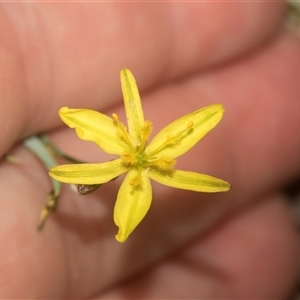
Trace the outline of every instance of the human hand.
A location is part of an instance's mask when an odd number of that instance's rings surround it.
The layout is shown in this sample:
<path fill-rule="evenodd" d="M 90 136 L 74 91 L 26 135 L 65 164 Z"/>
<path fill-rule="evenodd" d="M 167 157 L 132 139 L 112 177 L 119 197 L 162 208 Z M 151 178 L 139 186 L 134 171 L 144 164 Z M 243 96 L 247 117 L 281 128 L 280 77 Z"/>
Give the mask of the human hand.
<path fill-rule="evenodd" d="M 223 103 L 226 115 L 219 125 L 194 148 L 179 160 L 178 165 L 185 169 L 213 175 L 229 181 L 234 187 L 229 193 L 210 195 L 183 191 L 154 185 L 154 199 L 149 214 L 124 245 L 117 243 L 114 238 L 117 229 L 112 220 L 113 207 L 119 184 L 118 180 L 102 186 L 100 190 L 88 196 L 78 196 L 66 186 L 61 196 L 58 211 L 49 218 L 43 232 L 37 232 L 35 228 L 44 197 L 49 188 L 49 178 L 37 160 L 21 145 L 15 147 L 13 153 L 19 160 L 19 164 L 2 162 L 0 166 L 1 190 L 1 276 L 0 297 L 45 298 L 189 298 L 286 298 L 296 280 L 298 248 L 297 236 L 279 189 L 299 171 L 299 120 L 298 116 L 300 88 L 296 80 L 300 73 L 299 40 L 288 33 L 279 30 L 283 9 L 283 3 L 12 3 L 2 4 L 1 11 L 1 76 L 2 106 L 0 119 L 2 131 L 1 155 L 25 137 L 42 131 L 48 133 L 53 141 L 66 152 L 87 161 L 104 161 L 106 157 L 97 146 L 80 140 L 58 119 L 57 112 L 61 106 L 90 108 L 109 114 L 115 112 L 124 117 L 119 80 L 119 70 L 125 66 L 133 71 L 139 86 L 146 118 L 153 121 L 155 132 L 176 118 L 211 103 Z"/>

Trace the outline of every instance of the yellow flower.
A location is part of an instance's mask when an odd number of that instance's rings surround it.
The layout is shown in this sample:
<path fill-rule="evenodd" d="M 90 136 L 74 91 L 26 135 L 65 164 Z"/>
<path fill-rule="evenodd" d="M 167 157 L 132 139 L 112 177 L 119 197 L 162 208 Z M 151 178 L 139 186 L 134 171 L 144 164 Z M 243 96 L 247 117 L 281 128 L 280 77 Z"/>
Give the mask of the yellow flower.
<path fill-rule="evenodd" d="M 86 109 L 71 109 L 64 107 L 60 109 L 59 114 L 62 120 L 70 127 L 75 129 L 79 138 L 94 142 L 107 153 L 120 156 L 114 160 L 97 164 L 73 164 L 56 166 L 49 171 L 50 176 L 59 181 L 67 183 L 90 185 L 106 183 L 124 173 L 128 172 L 119 190 L 114 210 L 114 222 L 120 228 L 115 238 L 120 242 L 124 242 L 145 216 L 151 204 L 152 198 L 152 189 L 150 179 L 165 185 L 177 188 L 201 192 L 217 192 L 228 191 L 231 187 L 229 183 L 208 175 L 174 169 L 176 158 L 185 153 L 213 128 L 218 124 L 222 117 L 224 111 L 222 105 L 216 104 L 205 107 L 182 117 L 174 121 L 161 130 L 148 145 L 148 139 L 152 130 L 152 122 L 144 120 L 144 117 L 139 94 L 134 77 L 128 69 L 121 69 L 121 82 L 127 118 L 127 128 L 122 124 L 115 113 L 111 117 L 95 111 Z"/>

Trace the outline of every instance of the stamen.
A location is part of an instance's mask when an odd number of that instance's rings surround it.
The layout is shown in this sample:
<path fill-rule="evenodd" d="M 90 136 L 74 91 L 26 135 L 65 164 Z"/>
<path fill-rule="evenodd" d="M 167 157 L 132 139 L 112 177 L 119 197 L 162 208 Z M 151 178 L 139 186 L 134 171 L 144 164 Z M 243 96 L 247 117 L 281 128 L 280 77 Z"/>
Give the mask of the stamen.
<path fill-rule="evenodd" d="M 112 116 L 112 118 L 115 120 L 113 121 L 119 122 L 119 118 L 117 114 L 113 113 Z"/>
<path fill-rule="evenodd" d="M 123 155 L 121 157 L 123 162 L 125 166 L 130 167 L 137 164 L 138 163 L 138 159 L 135 154 L 125 150 L 123 153 Z"/>
<path fill-rule="evenodd" d="M 192 120 L 188 122 L 185 128 L 173 134 L 168 135 L 166 138 L 165 142 L 164 142 L 156 149 L 153 152 L 149 153 L 149 156 L 151 156 L 155 155 L 167 147 L 173 147 L 180 143 L 190 132 L 189 130 L 194 126 L 194 120 L 193 122 Z"/>
<path fill-rule="evenodd" d="M 149 137 L 153 129 L 152 123 L 149 121 L 145 121 L 143 126 L 141 130 L 140 136 L 140 140 L 141 142 L 138 149 L 138 152 L 141 153 L 144 151 Z"/>
<path fill-rule="evenodd" d="M 187 129 L 191 129 L 189 128 L 193 127 L 194 123 L 193 121 L 190 121 L 187 126 Z"/>
<path fill-rule="evenodd" d="M 141 174 L 139 171 L 136 176 L 132 179 L 129 181 L 129 185 L 133 186 L 135 189 L 139 187 L 139 185 L 140 187 L 142 183 Z"/>
<path fill-rule="evenodd" d="M 118 134 L 119 138 L 126 142 L 130 149 L 134 150 L 134 148 L 130 140 L 126 127 L 121 123 L 117 114 L 113 113 L 112 116 L 113 119 L 118 130 Z"/>
<path fill-rule="evenodd" d="M 162 171 L 168 172 L 172 172 L 173 171 L 176 164 L 176 160 L 169 157 L 155 157 L 157 158 L 152 157 L 152 159 L 149 159 L 144 165 L 144 167 L 154 167 Z"/>

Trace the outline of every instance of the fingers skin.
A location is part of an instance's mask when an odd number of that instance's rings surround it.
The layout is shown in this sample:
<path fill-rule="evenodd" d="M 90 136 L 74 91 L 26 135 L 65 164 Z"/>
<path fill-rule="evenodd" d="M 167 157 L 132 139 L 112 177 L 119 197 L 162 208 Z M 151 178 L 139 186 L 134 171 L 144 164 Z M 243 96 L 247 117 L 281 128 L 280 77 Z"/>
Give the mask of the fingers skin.
<path fill-rule="evenodd" d="M 39 211 L 42 207 L 45 196 L 45 192 L 49 190 L 49 182 L 39 175 L 46 171 L 38 163 L 34 167 L 30 162 L 31 155 L 27 154 L 22 157 L 15 153 L 20 159 L 17 164 L 11 164 L 2 161 L 0 165 L 0 177 L 1 185 L 0 189 L 1 197 L 1 207 L 0 214 L 1 222 L 0 226 L 1 244 L 0 254 L 1 258 L 0 265 L 1 272 L 0 281 L 0 298 L 16 298 L 39 299 L 45 297 L 56 299 L 60 298 L 66 294 L 67 287 L 66 272 L 68 265 L 69 254 L 67 254 L 63 235 L 53 232 L 45 231 L 41 233 L 36 230 Z"/>
<path fill-rule="evenodd" d="M 139 78 L 141 89 L 160 83 L 168 77 L 174 77 L 227 59 L 247 50 L 275 31 L 283 13 L 283 3 L 250 3 L 218 6 L 213 4 L 147 3 L 15 3 L 2 3 L 0 9 L 1 18 L 3 22 L 0 35 L 4 60 L 0 66 L 3 74 L 8 74 L 6 80 L 1 80 L 2 101 L 7 101 L 7 108 L 1 112 L 0 119 L 10 129 L 1 137 L 8 143 L 1 148 L 1 152 L 5 151 L 17 137 L 48 129 L 59 122 L 56 111 L 63 105 L 88 107 L 101 109 L 120 98 L 118 72 L 124 66 L 130 68 Z"/>
<path fill-rule="evenodd" d="M 17 291 L 23 291 L 25 286 L 33 287 L 31 283 L 44 275 L 43 271 L 49 263 L 51 272 L 46 274 L 41 286 L 34 286 L 35 290 L 28 290 L 28 295 L 39 297 L 57 298 L 61 295 L 81 297 L 93 293 L 133 274 L 146 267 L 205 230 L 228 211 L 231 205 L 242 201 L 242 183 L 235 179 L 241 167 L 250 173 L 248 178 L 244 172 L 241 179 L 248 189 L 244 189 L 248 193 L 251 188 L 257 192 L 255 185 L 260 180 L 252 178 L 260 171 L 258 167 L 251 169 L 251 162 L 246 157 L 234 167 L 236 153 L 227 148 L 228 144 L 244 144 L 245 148 L 240 148 L 239 152 L 246 149 L 247 131 L 242 130 L 236 142 L 227 132 L 237 132 L 241 123 L 229 123 L 225 118 L 223 123 L 226 129 L 220 136 L 217 130 L 211 133 L 212 140 L 202 142 L 203 150 L 198 149 L 187 160 L 183 160 L 185 168 L 206 172 L 229 180 L 234 179 L 240 197 L 230 198 L 197 196 L 180 192 L 171 193 L 157 189 L 155 203 L 148 217 L 132 238 L 125 246 L 119 246 L 114 240 L 115 228 L 111 219 L 113 203 L 119 182 L 114 182 L 89 198 L 87 203 L 81 198 L 67 191 L 62 197 L 59 213 L 47 223 L 46 242 L 35 235 L 34 227 L 31 231 L 42 205 L 41 201 L 48 187 L 47 177 L 40 176 L 43 172 L 33 160 L 28 160 L 33 177 L 19 176 L 18 182 L 27 192 L 21 189 L 17 191 L 10 183 L 11 190 L 5 189 L 1 193 L 1 199 L 29 199 L 33 202 L 15 202 L 11 210 L 5 210 L 11 205 L 9 201 L 3 204 L 3 220 L 15 214 L 21 218 L 14 232 L 7 236 L 5 229 L 2 233 L 8 242 L 3 257 L 7 263 L 3 268 L 3 274 L 8 274 L 7 279 L 11 283 L 10 287 L 3 286 L 3 296 L 16 295 Z M 10 131 L 2 136 L 3 140 L 12 141 L 20 134 L 21 126 L 23 135 L 48 128 L 60 120 L 54 118 L 59 107 L 63 105 L 83 105 L 82 99 L 86 99 L 85 107 L 103 108 L 120 97 L 119 80 L 116 76 L 125 63 L 127 67 L 132 68 L 143 88 L 148 87 L 164 76 L 174 76 L 186 71 L 178 65 L 172 70 L 169 65 L 167 69 L 163 60 L 170 49 L 158 41 L 149 46 L 157 31 L 150 32 L 143 30 L 146 26 L 128 26 L 142 29 L 134 38 L 120 42 L 121 46 L 107 32 L 96 39 L 90 38 L 85 29 L 72 12 L 67 16 L 68 9 L 57 10 L 53 8 L 37 15 L 47 24 L 40 27 L 43 31 L 42 36 L 50 39 L 44 44 L 45 54 L 36 56 L 36 70 L 31 74 L 27 65 L 21 77 L 16 76 L 17 83 L 14 91 L 17 95 L 11 96 L 5 115 L 5 125 L 9 124 Z M 198 108 L 215 101 L 225 103 L 227 113 L 234 110 L 237 104 L 231 105 L 231 95 L 224 94 L 225 82 L 220 92 L 213 94 L 225 78 L 221 76 L 215 81 L 207 76 L 207 82 L 198 89 L 198 85 L 205 76 L 196 75 L 196 81 L 188 80 L 176 89 L 162 88 L 156 95 L 150 94 L 145 98 L 145 108 L 150 119 L 153 115 L 155 126 L 159 129 L 160 123 L 172 120 L 176 113 L 190 112 L 191 108 Z M 278 135 L 279 149 L 294 172 L 297 160 L 289 154 L 298 149 L 297 143 L 288 143 L 282 147 L 281 141 L 282 135 Z M 36 243 L 27 246 L 25 238 L 18 248 L 20 255 L 13 256 L 10 250 L 16 241 L 9 236 L 15 237 L 18 241 L 25 236 Z M 99 27 L 108 29 L 101 23 L 104 18 L 84 18 L 84 12 L 80 6 L 82 20 L 89 19 L 90 25 L 88 32 L 97 35 L 97 31 L 92 30 L 98 24 L 95 20 L 101 20 Z M 283 94 L 277 93 L 274 104 L 278 110 L 270 112 L 276 119 L 283 99 Z M 27 262 L 38 261 L 39 270 L 33 268 L 28 272 L 29 266 L 25 263 L 22 249 L 27 247 Z M 229 91 L 236 91 L 234 83 L 241 76 L 236 72 L 226 83 Z M 281 91 L 291 89 L 289 95 L 300 94 L 296 86 L 289 85 L 286 77 Z M 157 113 L 158 107 L 162 112 L 165 104 L 167 108 L 177 107 L 162 118 Z M 62 146 L 70 145 L 74 139 L 62 132 Z M 0 168 L 3 183 L 6 188 L 12 180 L 8 181 L 6 169 Z M 89 148 L 86 143 L 80 142 L 78 153 L 87 153 Z M 263 158 L 255 156 L 255 161 L 264 158 L 273 148 L 271 139 Z M 24 46 L 13 45 L 11 54 L 20 50 L 24 56 Z M 15 270 L 25 281 L 14 280 L 15 275 L 4 270 Z M 17 58 L 12 64 L 15 73 L 20 70 Z M 241 110 L 240 106 L 227 120 L 235 119 Z M 292 134 L 297 133 L 298 124 L 294 123 L 289 130 Z M 94 157 L 88 153 L 88 158 L 99 160 L 101 154 L 95 151 Z M 295 112 L 297 104 L 292 111 L 286 110 L 282 112 L 285 117 Z M 268 186 L 275 181 L 273 176 L 266 171 L 265 175 L 270 179 Z M 8 121 L 9 109 L 14 109 L 13 120 Z M 73 40 L 79 40 L 83 42 L 77 47 L 72 48 Z M 282 165 L 277 162 L 274 173 L 280 173 Z M 53 32 L 53 24 L 59 24 L 60 32 Z M 253 94 L 244 99 L 246 103 L 253 101 Z M 24 32 L 15 27 L 11 35 Z M 214 54 L 217 62 L 223 59 L 221 54 Z M 25 106 L 30 117 L 23 119 Z M 286 168 L 281 179 L 290 176 Z M 259 130 L 265 130 L 268 124 L 263 123 Z M 63 23 L 74 15 L 72 23 Z M 291 42 L 287 42 L 290 48 L 298 49 L 296 43 L 291 48 Z M 96 47 L 92 40 L 97 40 L 101 47 Z M 238 93 L 237 99 L 245 95 L 244 91 Z M 120 16 L 113 8 L 110 14 Z M 166 28 L 158 22 L 157 29 Z M 272 56 L 272 63 L 277 62 L 276 56 Z M 180 101 L 181 105 L 174 106 L 174 101 Z M 30 45 L 41 39 L 35 37 Z M 35 57 L 31 56 L 28 61 L 35 62 Z M 121 31 L 123 37 L 132 36 Z M 297 70 L 293 70 L 293 76 L 298 76 Z M 50 262 L 42 259 L 49 256 Z M 35 34 L 39 35 L 29 30 L 28 35 Z M 243 76 L 244 83 L 250 81 Z M 218 142 L 223 135 L 225 141 Z M 135 25 L 136 19 L 129 18 Z M 97 48 L 106 49 L 99 53 Z M 17 166 L 13 172 L 20 172 Z M 265 82 L 260 87 L 265 90 Z M 48 20 L 45 12 L 51 16 Z M 165 69 L 167 75 L 161 75 Z M 89 45 L 87 50 L 83 45 Z M 261 99 L 267 99 L 261 94 Z M 184 100 L 189 99 L 189 105 Z M 224 166 L 224 160 L 229 166 Z M 81 57 L 87 59 L 82 62 Z M 6 8 L 5 13 L 10 14 Z M 216 33 L 215 41 L 218 41 Z"/>
<path fill-rule="evenodd" d="M 24 70 L 22 60 L 14 33 L 6 17 L 7 16 L 2 16 L 0 22 L 0 38 L 1 42 L 0 57 L 0 95 L 1 99 L 0 118 L 1 137 L 0 144 L 0 156 L 1 158 L 4 152 L 19 138 L 23 127 L 28 121 L 28 116 L 25 103 L 26 103 L 26 86 L 24 76 Z"/>
<path fill-rule="evenodd" d="M 211 195 L 201 194 L 155 186 L 153 204 L 147 217 L 125 245 L 119 245 L 114 239 L 116 229 L 112 221 L 112 214 L 114 202 L 121 179 L 105 185 L 97 192 L 84 199 L 65 188 L 58 210 L 47 222 L 42 238 L 36 236 L 35 227 L 44 194 L 50 189 L 47 176 L 34 159 L 24 155 L 24 149 L 18 155 L 27 164 L 20 172 L 20 166 L 0 167 L 1 180 L 2 224 L 5 228 L 11 228 L 10 216 L 20 216 L 15 231 L 0 231 L 7 248 L 2 248 L 0 255 L 6 263 L 1 269 L 10 285 L 0 285 L 1 297 L 12 297 L 21 291 L 38 277 L 44 275 L 46 282 L 29 293 L 41 297 L 83 297 L 104 289 L 145 269 L 205 231 L 225 216 L 233 208 L 244 203 L 256 200 L 255 195 L 278 185 L 278 175 L 284 181 L 295 171 L 298 160 L 291 154 L 299 153 L 297 139 L 287 140 L 285 134 L 267 135 L 263 133 L 269 130 L 269 120 L 276 120 L 285 128 L 287 118 L 292 117 L 294 121 L 289 129 L 295 135 L 300 127 L 297 123 L 298 119 L 293 117 L 298 112 L 296 102 L 290 111 L 290 106 L 286 106 L 286 92 L 290 99 L 295 99 L 299 93 L 298 86 L 290 79 L 298 77 L 299 68 L 296 59 L 299 53 L 297 41 L 290 37 L 284 36 L 268 49 L 269 63 L 263 67 L 265 74 L 262 79 L 258 78 L 261 63 L 259 54 L 249 63 L 244 65 L 247 75 L 240 71 L 243 67 L 243 63 L 228 71 L 230 75 L 227 79 L 221 72 L 214 81 L 212 76 L 196 76 L 165 88 L 154 94 L 143 97 L 145 110 L 157 129 L 183 113 L 196 109 L 207 103 L 224 98 L 226 111 L 224 121 L 201 142 L 194 152 L 188 153 L 187 159 L 180 158 L 184 168 L 218 176 L 233 182 L 234 186 L 233 191 L 227 194 Z M 277 92 L 272 98 L 274 109 L 268 111 L 270 118 L 264 118 L 263 112 L 253 109 L 246 112 L 252 117 L 258 116 L 261 120 L 253 132 L 239 123 L 244 119 L 238 113 L 243 110 L 240 98 L 247 104 L 257 100 L 250 92 L 258 83 L 261 88 L 260 99 L 266 101 L 273 86 L 272 82 L 282 74 L 286 74 L 284 82 L 277 86 Z M 98 161 L 104 159 L 96 146 L 79 140 L 69 128 L 61 131 L 55 138 L 61 148 L 84 159 Z M 235 147 L 241 147 L 239 151 L 244 152 L 248 147 L 247 138 L 261 135 L 264 142 L 262 150 L 259 142 L 255 157 L 241 156 L 243 164 L 235 161 Z M 287 171 L 281 162 L 277 161 L 263 164 L 264 160 L 274 154 L 274 146 L 280 152 L 291 171 Z M 42 268 L 29 270 L 23 260 L 26 247 L 28 263 L 39 261 Z M 293 66 L 290 76 L 288 71 L 275 73 L 271 67 L 275 62 L 280 66 L 289 69 Z M 243 88 L 233 99 L 234 93 L 227 97 L 224 91 L 225 87 L 233 93 L 237 82 Z M 8 270 L 14 270 L 18 274 L 27 274 L 23 281 L 14 280 L 15 276 Z M 21 241 L 16 252 L 19 256 L 8 250 L 14 247 L 15 240 Z M 247 90 L 248 76 L 252 73 L 252 88 Z M 157 111 L 171 111 L 163 118 L 158 116 Z M 190 99 L 177 106 L 173 104 L 178 99 Z M 239 135 L 236 141 L 227 135 L 232 132 Z M 229 103 L 235 99 L 239 109 L 235 111 L 235 106 Z M 263 167 L 254 172 L 260 159 Z M 51 272 L 43 273 L 48 263 Z M 24 236 L 29 240 L 36 243 L 27 245 Z M 18 182 L 18 189 L 14 188 L 14 182 Z M 221 91 L 217 92 L 217 86 L 221 86 Z M 8 176 L 8 169 L 14 175 Z M 228 120 L 226 114 L 232 114 Z"/>
<path fill-rule="evenodd" d="M 241 54 L 257 46 L 264 40 L 273 33 L 276 26 L 280 25 L 280 21 L 283 15 L 284 2 L 272 3 L 258 3 L 236 2 L 214 3 L 205 2 L 201 3 L 183 3 L 171 6 L 173 23 L 175 35 L 170 67 L 171 74 L 175 73 L 177 74 L 190 73 L 204 67 L 213 65 L 217 63 Z"/>
<path fill-rule="evenodd" d="M 145 272 L 124 283 L 118 287 L 114 287 L 105 293 L 98 294 L 96 298 L 107 299 L 156 299 L 161 298 L 206 299 L 287 299 L 296 284 L 299 259 L 298 255 L 299 239 L 296 230 L 291 224 L 291 219 L 282 197 L 272 196 L 249 209 L 239 212 L 216 226 L 203 237 L 198 239 L 188 247 Z"/>

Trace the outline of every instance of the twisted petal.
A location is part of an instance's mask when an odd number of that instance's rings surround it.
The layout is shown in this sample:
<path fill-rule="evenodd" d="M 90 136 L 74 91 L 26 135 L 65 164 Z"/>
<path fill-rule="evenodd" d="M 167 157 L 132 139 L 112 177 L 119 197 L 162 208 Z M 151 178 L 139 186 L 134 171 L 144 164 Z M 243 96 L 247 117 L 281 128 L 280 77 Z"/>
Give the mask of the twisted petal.
<path fill-rule="evenodd" d="M 120 73 L 121 77 L 121 83 L 126 113 L 128 126 L 128 130 L 134 144 L 139 146 L 140 142 L 140 133 L 142 128 L 144 124 L 144 119 L 142 107 L 138 89 L 134 78 L 131 72 L 127 69 L 122 69 Z"/>
<path fill-rule="evenodd" d="M 165 157 L 175 158 L 185 153 L 191 148 L 204 136 L 219 123 L 223 115 L 224 111 L 222 104 L 213 104 L 186 115 L 177 119 L 162 129 L 153 139 L 147 148 L 147 154 L 152 155 L 167 156 Z"/>
<path fill-rule="evenodd" d="M 75 129 L 77 134 L 81 139 L 90 141 L 94 142 L 106 152 L 110 154 L 114 154 L 121 155 L 126 148 L 127 150 L 127 145 L 117 134 L 116 128 L 114 124 L 114 120 L 107 116 L 96 111 L 85 109 L 70 109 L 67 107 L 62 107 L 59 112 L 61 119 L 70 127 Z"/>
<path fill-rule="evenodd" d="M 141 221 L 143 219 L 150 207 L 152 198 L 152 190 L 149 178 L 148 178 L 146 169 L 139 172 L 135 170 L 131 170 L 127 175 L 121 186 L 119 190 L 117 199 L 114 210 L 114 222 L 119 228 L 118 234 L 116 235 L 116 239 L 120 242 L 125 242 L 128 237 Z M 140 185 L 136 185 L 137 182 Z"/>
<path fill-rule="evenodd" d="M 115 160 L 98 164 L 74 164 L 60 165 L 50 169 L 48 174 L 53 178 L 59 181 L 67 183 L 92 185 L 93 184 L 101 184 L 109 181 L 117 177 L 123 173 L 127 171 L 122 162 L 120 158 Z"/>
<path fill-rule="evenodd" d="M 225 181 L 208 175 L 191 172 L 186 171 L 176 170 L 172 173 L 168 175 L 155 170 L 151 169 L 148 174 L 149 178 L 160 183 L 171 187 L 189 190 L 200 192 L 223 192 L 227 191 L 232 187 L 229 183 Z"/>

